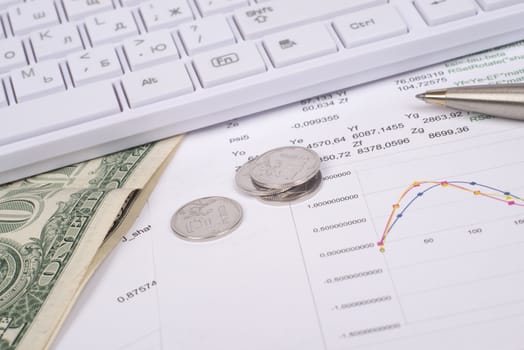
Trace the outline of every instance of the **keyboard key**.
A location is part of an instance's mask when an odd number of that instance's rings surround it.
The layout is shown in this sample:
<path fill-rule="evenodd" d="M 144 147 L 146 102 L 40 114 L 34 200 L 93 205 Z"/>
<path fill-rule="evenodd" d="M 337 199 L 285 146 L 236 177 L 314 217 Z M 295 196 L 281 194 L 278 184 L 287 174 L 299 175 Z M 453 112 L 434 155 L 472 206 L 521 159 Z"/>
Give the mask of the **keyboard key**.
<path fill-rule="evenodd" d="M 49 61 L 51 62 L 43 62 L 35 65 L 22 68 L 11 72 L 10 74 L 17 102 L 21 102 L 55 92 L 61 91 L 65 90 L 65 86 L 58 64 L 55 62 Z"/>
<path fill-rule="evenodd" d="M 20 39 L 14 38 L 9 39 L 0 41 L 0 73 L 2 73 L 16 67 L 22 66 L 27 64 L 27 62 L 22 43 Z"/>
<path fill-rule="evenodd" d="M 123 5 L 123 6 L 128 7 L 137 5 L 143 3 L 144 3 L 148 0 L 121 0 Z"/>
<path fill-rule="evenodd" d="M 233 33 L 226 20 L 223 16 L 211 16 L 204 19 L 179 26 L 180 35 L 184 45 L 189 55 L 222 46 L 234 44 L 235 40 Z"/>
<path fill-rule="evenodd" d="M 138 30 L 131 11 L 127 9 L 120 9 L 118 10 L 110 11 L 96 15 L 86 19 L 85 24 L 92 45 L 95 46 L 105 43 L 114 41 L 131 36 L 138 35 Z"/>
<path fill-rule="evenodd" d="M 473 0 L 415 0 L 415 5 L 428 25 L 432 26 L 441 24 L 467 17 L 476 15 L 477 11 Z"/>
<path fill-rule="evenodd" d="M 22 3 L 24 1 L 22 0 L 0 0 L 0 9 L 4 9 L 16 4 Z"/>
<path fill-rule="evenodd" d="M 261 73 L 266 71 L 266 67 L 256 47 L 250 43 L 243 43 L 200 54 L 194 57 L 194 65 L 203 87 L 207 88 L 249 76 Z"/>
<path fill-rule="evenodd" d="M 81 19 L 86 17 L 86 16 L 113 9 L 113 4 L 111 0 L 62 0 L 64 7 L 66 13 L 69 20 L 76 20 Z"/>
<path fill-rule="evenodd" d="M 521 0 L 478 0 L 483 10 L 489 11 L 517 4 L 521 4 L 524 2 Z"/>
<path fill-rule="evenodd" d="M 104 82 L 73 89 L 66 92 L 49 95 L 45 98 L 32 100 L 25 103 L 14 105 L 2 110 L 2 131 L 0 135 L 0 145 L 25 139 L 70 126 L 76 125 L 86 121 L 92 120 L 120 112 L 120 107 L 112 85 Z"/>
<path fill-rule="evenodd" d="M 284 1 L 272 1 L 258 5 L 239 9 L 234 12 L 234 17 L 244 38 L 252 39 L 260 37 L 266 34 L 285 29 L 292 26 L 316 21 L 345 12 L 354 11 L 364 8 L 381 4 L 385 4 L 388 0 L 336 0 L 322 1 L 321 6 L 319 6 L 318 0 L 288 0 Z"/>
<path fill-rule="evenodd" d="M 140 13 L 141 15 L 147 30 L 150 31 L 160 28 L 172 27 L 186 21 L 193 20 L 193 14 L 186 0 L 158 0 L 146 3 L 140 6 Z"/>
<path fill-rule="evenodd" d="M 123 77 L 122 82 L 130 108 L 133 108 L 174 97 L 194 91 L 194 87 L 182 62 L 170 62 L 139 71 L 131 73 Z"/>
<path fill-rule="evenodd" d="M 384 39 L 404 34 L 408 32 L 408 28 L 406 24 L 393 6 L 387 5 L 364 10 L 354 13 L 338 17 L 333 22 L 334 27 L 345 47 L 349 48 Z"/>
<path fill-rule="evenodd" d="M 82 42 L 76 25 L 68 23 L 41 30 L 35 32 L 30 35 L 30 38 L 34 53 L 37 61 L 39 61 L 53 57 L 61 57 L 68 53 L 75 51 L 79 51 L 83 49 Z"/>
<path fill-rule="evenodd" d="M 248 4 L 246 0 L 196 0 L 197 5 L 199 9 L 203 16 L 207 16 L 218 13 L 231 11 L 234 9 L 244 6 Z"/>
<path fill-rule="evenodd" d="M 300 27 L 268 36 L 264 38 L 263 42 L 274 66 L 278 68 L 306 60 L 336 52 L 337 48 L 336 44 L 324 25 L 318 23 Z"/>
<path fill-rule="evenodd" d="M 101 47 L 67 56 L 68 65 L 75 86 L 79 86 L 85 84 L 98 80 L 116 77 L 122 74 L 122 70 L 117 56 L 115 50 L 111 47 Z"/>
<path fill-rule="evenodd" d="M 13 31 L 17 35 L 24 34 L 40 28 L 59 24 L 58 14 L 52 1 L 39 0 L 39 1 L 23 3 L 9 8 L 8 13 L 9 18 Z"/>
<path fill-rule="evenodd" d="M 156 31 L 124 41 L 124 49 L 127 60 L 132 71 L 135 71 L 142 68 L 171 60 L 176 60 L 180 57 L 176 46 L 171 35 L 168 31 Z"/>
<path fill-rule="evenodd" d="M 7 100 L 7 99 L 3 84 L 1 80 L 0 81 L 0 108 L 8 105 Z"/>

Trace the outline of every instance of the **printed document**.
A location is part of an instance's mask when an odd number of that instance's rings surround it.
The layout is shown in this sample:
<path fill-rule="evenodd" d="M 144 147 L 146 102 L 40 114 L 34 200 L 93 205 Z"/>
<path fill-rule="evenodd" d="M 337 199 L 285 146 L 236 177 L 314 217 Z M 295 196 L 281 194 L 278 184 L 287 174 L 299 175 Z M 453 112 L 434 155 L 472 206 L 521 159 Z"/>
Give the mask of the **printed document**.
<path fill-rule="evenodd" d="M 426 105 L 413 96 L 429 89 L 476 84 L 524 82 L 524 44 L 520 43 L 345 90 L 337 91 L 247 118 L 236 120 L 189 134 L 154 191 L 139 221 L 91 280 L 55 344 L 55 349 L 298 349 L 302 350 L 381 349 L 521 349 L 524 343 L 524 176 L 524 123 Z M 288 145 L 305 146 L 320 154 L 323 182 L 317 195 L 303 202 L 273 206 L 241 193 L 234 184 L 235 171 L 245 162 L 270 149 Z M 171 217 L 178 208 L 199 196 L 229 196 L 243 206 L 244 220 L 234 232 L 216 241 L 197 243 L 181 240 L 170 228 Z"/>

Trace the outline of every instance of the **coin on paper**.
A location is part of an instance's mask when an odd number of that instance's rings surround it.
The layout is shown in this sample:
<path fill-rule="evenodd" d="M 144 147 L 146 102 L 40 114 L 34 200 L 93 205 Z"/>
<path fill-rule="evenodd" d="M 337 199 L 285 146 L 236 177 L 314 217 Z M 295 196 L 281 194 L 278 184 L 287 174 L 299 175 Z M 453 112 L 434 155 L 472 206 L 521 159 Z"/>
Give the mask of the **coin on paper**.
<path fill-rule="evenodd" d="M 215 196 L 213 197 L 206 197 L 194 200 L 186 204 L 176 211 L 172 218 L 171 223 L 172 230 L 179 236 L 184 239 L 192 241 L 206 241 L 222 237 L 235 230 L 242 221 L 243 213 L 241 206 L 235 201 L 230 198 Z"/>
<path fill-rule="evenodd" d="M 261 196 L 258 198 L 267 203 L 272 204 L 282 204 L 295 202 L 299 200 L 303 201 L 310 198 L 315 195 L 318 191 L 322 182 L 322 175 L 320 170 L 314 177 L 307 182 L 301 185 L 292 188 L 285 192 L 267 196 Z"/>
<path fill-rule="evenodd" d="M 267 196 L 274 195 L 281 192 L 285 191 L 285 189 L 272 189 L 260 187 L 253 183 L 250 174 L 252 166 L 256 163 L 252 160 L 244 164 L 236 173 L 235 177 L 235 181 L 238 187 L 244 192 L 250 195 L 255 196 Z"/>
<path fill-rule="evenodd" d="M 314 177 L 318 172 L 320 168 L 320 159 L 317 153 L 304 147 L 290 146 L 273 149 L 263 154 L 256 160 L 250 171 L 250 175 L 253 182 L 257 185 L 266 188 L 287 190 L 288 189 L 305 183 Z"/>

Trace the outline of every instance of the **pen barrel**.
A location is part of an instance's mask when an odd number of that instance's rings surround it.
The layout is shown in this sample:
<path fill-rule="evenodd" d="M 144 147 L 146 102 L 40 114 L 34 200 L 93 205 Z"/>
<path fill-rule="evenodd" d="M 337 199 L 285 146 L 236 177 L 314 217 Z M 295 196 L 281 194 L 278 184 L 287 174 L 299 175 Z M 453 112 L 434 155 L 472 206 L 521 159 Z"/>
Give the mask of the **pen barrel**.
<path fill-rule="evenodd" d="M 446 106 L 461 110 L 471 111 L 501 117 L 524 120 L 524 84 L 513 84 L 511 85 L 495 85 L 483 86 L 461 87 L 447 89 L 446 94 Z"/>

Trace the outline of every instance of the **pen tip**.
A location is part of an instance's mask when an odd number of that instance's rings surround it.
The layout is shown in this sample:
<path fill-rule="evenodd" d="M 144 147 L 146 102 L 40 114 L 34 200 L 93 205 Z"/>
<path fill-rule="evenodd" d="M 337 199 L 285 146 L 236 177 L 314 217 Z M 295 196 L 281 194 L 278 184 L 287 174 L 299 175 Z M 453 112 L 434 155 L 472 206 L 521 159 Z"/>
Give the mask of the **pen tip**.
<path fill-rule="evenodd" d="M 416 97 L 421 100 L 427 103 L 439 105 L 446 106 L 447 94 L 447 89 L 438 89 L 436 90 L 430 90 L 420 94 L 417 94 Z"/>

